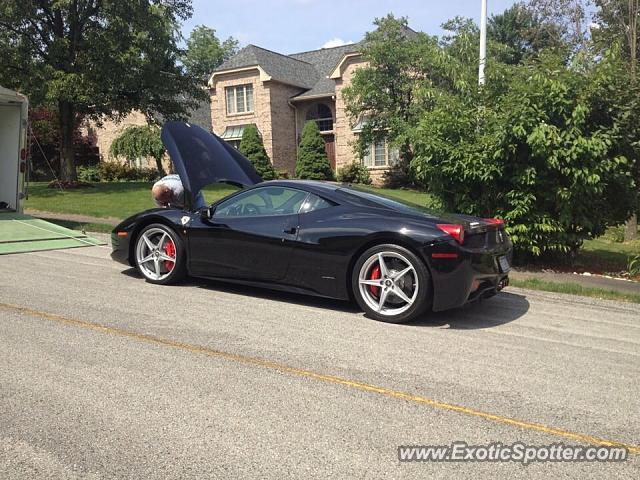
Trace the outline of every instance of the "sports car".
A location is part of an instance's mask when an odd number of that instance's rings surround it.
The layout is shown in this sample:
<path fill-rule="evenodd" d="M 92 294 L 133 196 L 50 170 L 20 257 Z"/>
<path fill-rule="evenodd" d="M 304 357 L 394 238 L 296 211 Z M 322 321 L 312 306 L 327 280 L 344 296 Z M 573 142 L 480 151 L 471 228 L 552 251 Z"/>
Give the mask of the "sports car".
<path fill-rule="evenodd" d="M 431 212 L 418 206 L 403 203 L 354 186 L 330 182 L 294 180 L 262 181 L 248 160 L 220 138 L 196 126 L 181 122 L 169 122 L 162 128 L 162 139 L 185 190 L 185 205 L 180 208 L 157 208 L 148 210 L 124 220 L 112 232 L 112 259 L 136 268 L 148 282 L 165 285 L 179 281 L 187 275 L 357 302 L 370 318 L 395 323 L 406 322 L 429 310 L 438 311 L 458 307 L 473 300 L 494 295 L 508 284 L 512 247 L 501 220 Z M 204 186 L 217 182 L 234 184 L 243 188 L 216 202 L 201 208 L 195 208 L 196 195 Z"/>

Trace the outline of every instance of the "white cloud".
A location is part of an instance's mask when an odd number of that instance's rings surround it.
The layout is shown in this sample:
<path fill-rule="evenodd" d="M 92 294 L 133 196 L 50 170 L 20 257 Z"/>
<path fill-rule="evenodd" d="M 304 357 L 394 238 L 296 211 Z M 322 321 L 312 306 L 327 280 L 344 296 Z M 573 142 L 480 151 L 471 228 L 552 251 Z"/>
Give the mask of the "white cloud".
<path fill-rule="evenodd" d="M 354 42 L 350 40 L 346 41 L 336 37 L 324 43 L 321 47 L 322 48 L 331 48 L 346 45 L 353 44 Z"/>

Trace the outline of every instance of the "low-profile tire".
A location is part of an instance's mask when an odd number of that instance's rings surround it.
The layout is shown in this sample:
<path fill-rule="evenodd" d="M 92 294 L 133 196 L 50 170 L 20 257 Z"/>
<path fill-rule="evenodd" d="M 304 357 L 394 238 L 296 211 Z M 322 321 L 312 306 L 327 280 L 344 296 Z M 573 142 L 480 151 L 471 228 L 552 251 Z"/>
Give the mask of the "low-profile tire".
<path fill-rule="evenodd" d="M 364 252 L 355 263 L 352 275 L 352 286 L 354 297 L 359 305 L 368 316 L 376 320 L 392 323 L 402 323 L 410 321 L 425 311 L 430 306 L 431 277 L 425 264 L 414 253 L 403 247 L 393 244 L 382 244 L 373 247 Z"/>
<path fill-rule="evenodd" d="M 147 282 L 164 285 L 174 283 L 183 279 L 186 274 L 186 253 L 184 244 L 175 231 L 166 225 L 158 223 L 154 223 L 143 228 L 137 237 L 133 252 L 136 267 Z"/>

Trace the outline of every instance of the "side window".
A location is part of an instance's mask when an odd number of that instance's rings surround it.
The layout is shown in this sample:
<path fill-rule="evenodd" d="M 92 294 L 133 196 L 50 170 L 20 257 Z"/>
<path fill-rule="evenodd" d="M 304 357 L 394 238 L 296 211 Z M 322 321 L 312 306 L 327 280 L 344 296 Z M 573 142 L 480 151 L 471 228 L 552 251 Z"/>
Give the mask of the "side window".
<path fill-rule="evenodd" d="M 214 218 L 227 217 L 265 216 L 286 215 L 297 214 L 302 203 L 306 197 L 308 193 L 295 189 L 274 186 L 255 189 L 238 195 L 218 205 L 214 213 Z"/>
<path fill-rule="evenodd" d="M 334 206 L 334 204 L 318 196 L 310 193 L 300 208 L 300 213 L 308 213 L 313 211 L 322 209 Z"/>

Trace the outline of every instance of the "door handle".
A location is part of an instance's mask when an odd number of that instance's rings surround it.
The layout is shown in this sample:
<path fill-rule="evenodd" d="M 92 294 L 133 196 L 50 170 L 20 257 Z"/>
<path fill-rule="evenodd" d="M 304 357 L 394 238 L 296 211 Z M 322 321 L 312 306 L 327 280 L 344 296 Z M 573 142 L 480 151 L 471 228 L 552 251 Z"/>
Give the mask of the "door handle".
<path fill-rule="evenodd" d="M 292 235 L 297 233 L 298 227 L 291 227 L 287 229 L 285 229 L 284 228 L 283 233 L 290 234 Z"/>

